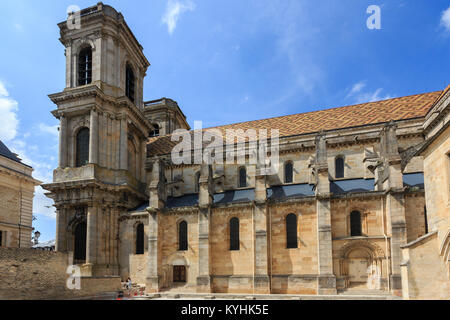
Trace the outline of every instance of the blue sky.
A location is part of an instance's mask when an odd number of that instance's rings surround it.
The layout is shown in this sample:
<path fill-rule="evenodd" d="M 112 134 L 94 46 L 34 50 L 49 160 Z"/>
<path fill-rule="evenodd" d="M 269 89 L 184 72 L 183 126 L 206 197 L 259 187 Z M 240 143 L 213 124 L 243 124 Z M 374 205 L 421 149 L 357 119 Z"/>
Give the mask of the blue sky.
<path fill-rule="evenodd" d="M 450 5 L 448 0 L 396 0 L 384 1 L 346 0 L 322 1 L 282 0 L 154 0 L 150 1 L 126 0 L 104 1 L 123 13 L 130 27 L 143 46 L 145 54 L 151 63 L 145 83 L 145 100 L 167 97 L 177 100 L 192 127 L 194 120 L 202 120 L 205 127 L 304 112 L 432 91 L 441 90 L 450 83 Z M 82 8 L 94 5 L 97 1 L 27 0 L 1 0 L 0 5 L 0 26 L 2 42 L 0 52 L 0 138 L 27 163 L 35 168 L 34 176 L 44 182 L 51 182 L 53 168 L 57 167 L 58 123 L 49 112 L 55 109 L 46 95 L 64 90 L 65 68 L 64 47 L 58 42 L 59 32 L 56 23 L 66 20 L 66 9 L 72 4 Z M 45 198 L 42 189 L 36 188 L 34 211 L 38 219 L 34 225 L 42 234 L 42 241 L 54 238 L 55 220 L 51 201 Z M 365 24 L 369 16 L 366 12 L 369 5 L 378 5 L 381 9 L 381 30 L 369 30 Z"/>

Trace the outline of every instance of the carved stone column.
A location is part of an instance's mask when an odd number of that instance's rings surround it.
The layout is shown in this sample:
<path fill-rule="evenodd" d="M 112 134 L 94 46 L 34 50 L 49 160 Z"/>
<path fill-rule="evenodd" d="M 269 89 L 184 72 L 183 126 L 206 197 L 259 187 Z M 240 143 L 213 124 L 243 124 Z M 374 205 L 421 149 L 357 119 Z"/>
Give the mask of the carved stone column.
<path fill-rule="evenodd" d="M 56 243 L 55 250 L 58 252 L 67 252 L 67 240 L 66 236 L 67 230 L 67 225 L 66 218 L 67 214 L 66 212 L 66 208 L 62 207 L 58 207 L 56 211 L 56 219 L 57 223 L 56 234 Z"/>
<path fill-rule="evenodd" d="M 128 170 L 128 125 L 126 115 L 125 115 L 121 118 L 120 123 L 120 169 L 123 170 Z"/>
<path fill-rule="evenodd" d="M 331 216 L 330 189 L 328 166 L 327 152 L 325 136 L 320 133 L 316 138 L 316 156 L 314 169 L 316 177 L 316 204 L 318 228 L 317 232 L 318 258 L 318 272 L 319 276 L 318 283 L 318 294 L 336 294 L 336 278 L 333 272 L 332 243 Z"/>
<path fill-rule="evenodd" d="M 62 168 L 66 168 L 68 165 L 68 152 L 67 147 L 68 143 L 67 138 L 67 119 L 65 116 L 61 116 L 60 121 L 59 142 L 59 167 Z"/>
<path fill-rule="evenodd" d="M 93 274 L 93 268 L 97 261 L 97 222 L 98 208 L 96 204 L 92 204 L 88 207 L 87 218 L 87 228 L 86 251 L 86 274 L 92 276 Z"/>
<path fill-rule="evenodd" d="M 98 157 L 99 152 L 99 148 L 98 144 L 99 140 L 99 134 L 98 115 L 97 110 L 93 109 L 92 108 L 90 115 L 90 132 L 89 153 L 89 163 L 94 164 L 98 164 L 99 156 Z"/>

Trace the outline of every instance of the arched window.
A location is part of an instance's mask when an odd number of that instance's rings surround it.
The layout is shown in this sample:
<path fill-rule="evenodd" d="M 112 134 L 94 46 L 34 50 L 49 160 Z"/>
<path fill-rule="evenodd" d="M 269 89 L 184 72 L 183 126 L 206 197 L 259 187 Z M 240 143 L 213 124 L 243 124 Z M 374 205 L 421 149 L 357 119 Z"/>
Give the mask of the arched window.
<path fill-rule="evenodd" d="M 246 169 L 245 167 L 241 167 L 239 170 L 239 180 L 238 187 L 241 188 L 246 188 L 247 186 L 247 176 Z"/>
<path fill-rule="evenodd" d="M 187 251 L 188 249 L 188 226 L 186 221 L 182 221 L 179 225 L 179 231 L 178 229 L 179 235 L 179 251 Z"/>
<path fill-rule="evenodd" d="M 74 231 L 74 256 L 75 264 L 83 263 L 86 259 L 86 244 L 87 230 L 87 226 L 85 222 L 80 222 L 76 227 Z"/>
<path fill-rule="evenodd" d="M 130 65 L 127 65 L 126 70 L 126 95 L 134 104 L 135 100 L 135 78 L 134 73 Z"/>
<path fill-rule="evenodd" d="M 339 156 L 335 158 L 335 178 L 339 179 L 340 178 L 344 178 L 344 157 L 340 156 Z"/>
<path fill-rule="evenodd" d="M 77 133 L 76 140 L 76 167 L 81 167 L 89 163 L 89 129 L 87 128 L 83 128 Z"/>
<path fill-rule="evenodd" d="M 297 229 L 297 216 L 294 214 L 289 214 L 286 218 L 286 224 L 287 244 L 287 248 L 290 249 L 298 248 Z"/>
<path fill-rule="evenodd" d="M 352 237 L 357 236 L 362 236 L 362 232 L 361 213 L 358 211 L 352 211 L 350 215 L 350 221 L 351 235 Z"/>
<path fill-rule="evenodd" d="M 158 137 L 160 134 L 160 126 L 157 124 L 153 124 L 154 129 L 152 132 L 151 130 L 150 137 Z"/>
<path fill-rule="evenodd" d="M 230 250 L 233 251 L 239 251 L 240 249 L 240 228 L 239 223 L 240 223 L 238 218 L 232 218 L 230 221 Z"/>
<path fill-rule="evenodd" d="M 285 176 L 285 183 L 293 183 L 293 163 L 289 161 L 285 165 L 285 172 L 284 170 Z"/>
<path fill-rule="evenodd" d="M 195 175 L 195 192 L 200 192 L 200 172 L 197 172 Z"/>
<path fill-rule="evenodd" d="M 144 226 L 142 223 L 138 225 L 136 229 L 136 254 L 139 255 L 144 254 Z"/>
<path fill-rule="evenodd" d="M 92 82 L 92 50 L 89 46 L 80 52 L 78 59 L 78 85 L 81 86 L 89 84 Z"/>

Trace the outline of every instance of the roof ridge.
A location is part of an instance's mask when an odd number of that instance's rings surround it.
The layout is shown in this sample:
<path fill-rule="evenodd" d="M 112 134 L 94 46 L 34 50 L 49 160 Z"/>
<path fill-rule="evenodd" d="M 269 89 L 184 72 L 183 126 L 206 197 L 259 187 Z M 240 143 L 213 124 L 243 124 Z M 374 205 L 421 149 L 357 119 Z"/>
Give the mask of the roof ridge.
<path fill-rule="evenodd" d="M 204 130 L 209 129 L 216 129 L 234 125 L 263 121 L 267 120 L 280 119 L 287 117 L 290 117 L 298 115 L 304 115 L 322 112 L 334 110 L 361 106 L 370 104 L 383 102 L 393 100 L 401 99 L 410 97 L 427 95 L 434 94 L 439 92 L 443 92 L 441 89 L 436 91 L 422 93 L 404 96 L 381 100 L 356 104 L 330 108 L 326 109 L 322 109 L 314 111 L 296 113 L 288 115 L 273 117 L 254 120 L 238 122 L 219 126 L 204 128 Z"/>

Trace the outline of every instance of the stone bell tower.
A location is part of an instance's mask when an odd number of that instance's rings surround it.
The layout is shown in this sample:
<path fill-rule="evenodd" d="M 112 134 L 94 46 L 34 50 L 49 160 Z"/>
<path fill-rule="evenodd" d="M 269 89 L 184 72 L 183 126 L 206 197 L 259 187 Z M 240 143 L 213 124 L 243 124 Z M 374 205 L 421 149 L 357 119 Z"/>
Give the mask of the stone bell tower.
<path fill-rule="evenodd" d="M 147 200 L 145 189 L 146 176 L 145 165 L 147 140 L 153 128 L 143 113 L 143 82 L 149 63 L 143 53 L 143 49 L 132 33 L 121 14 L 112 7 L 99 3 L 92 7 L 70 14 L 68 20 L 59 24 L 62 43 L 65 47 L 66 63 L 66 82 L 64 91 L 48 96 L 58 107 L 52 113 L 60 122 L 59 166 L 54 172 L 53 183 L 44 186 L 55 203 L 57 211 L 57 251 L 73 253 L 74 264 L 81 265 L 83 276 L 119 275 L 118 254 L 118 225 L 119 215 Z"/>

